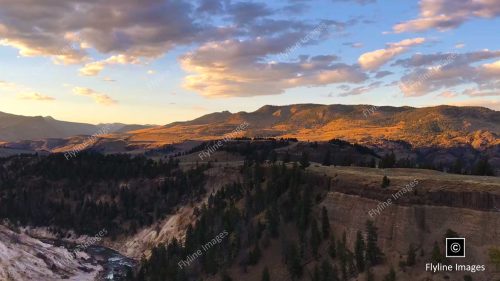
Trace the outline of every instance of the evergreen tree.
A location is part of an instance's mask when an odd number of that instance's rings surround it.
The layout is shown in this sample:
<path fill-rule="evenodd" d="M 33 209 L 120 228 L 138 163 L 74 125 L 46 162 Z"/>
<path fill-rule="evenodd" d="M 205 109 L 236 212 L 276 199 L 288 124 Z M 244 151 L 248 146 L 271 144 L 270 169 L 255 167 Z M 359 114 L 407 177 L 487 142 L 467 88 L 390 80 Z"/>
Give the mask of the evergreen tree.
<path fill-rule="evenodd" d="M 269 154 L 269 158 L 270 162 L 274 164 L 277 160 L 277 154 L 275 150 L 271 150 L 271 152 Z"/>
<path fill-rule="evenodd" d="M 301 156 L 300 161 L 301 168 L 304 169 L 308 167 L 310 165 L 308 153 L 304 151 Z"/>
<path fill-rule="evenodd" d="M 287 163 L 290 162 L 290 155 L 288 151 L 286 151 L 283 157 L 283 163 Z"/>
<path fill-rule="evenodd" d="M 377 228 L 374 226 L 373 221 L 368 220 L 366 223 L 366 240 L 367 238 L 366 247 L 366 259 L 368 266 L 373 266 L 379 264 L 382 258 L 382 254 L 377 244 L 378 240 Z"/>
<path fill-rule="evenodd" d="M 396 274 L 394 268 L 391 266 L 389 273 L 384 277 L 384 281 L 396 281 Z"/>
<path fill-rule="evenodd" d="M 351 277 L 349 276 L 353 276 L 357 275 L 357 267 L 356 267 L 354 254 L 349 250 L 346 251 L 347 269 L 347 278 Z"/>
<path fill-rule="evenodd" d="M 387 176 L 384 175 L 381 185 L 382 188 L 385 188 L 389 186 L 390 185 L 390 181 Z"/>
<path fill-rule="evenodd" d="M 474 175 L 489 176 L 493 176 L 494 174 L 493 170 L 491 166 L 487 157 L 485 157 L 478 160 L 472 170 L 472 174 Z"/>
<path fill-rule="evenodd" d="M 323 206 L 322 211 L 322 228 L 323 238 L 325 238 L 325 239 L 329 236 L 330 232 L 330 225 L 329 221 L 328 212 L 325 206 Z"/>
<path fill-rule="evenodd" d="M 334 276 L 334 271 L 332 265 L 326 260 L 325 259 L 322 263 L 321 268 L 321 281 L 332 281 L 336 279 L 336 276 Z"/>
<path fill-rule="evenodd" d="M 287 263 L 288 270 L 293 278 L 297 278 L 301 276 L 302 276 L 303 270 L 302 266 L 299 252 L 298 248 L 296 244 L 292 242 L 289 246 L 288 250 Z"/>
<path fill-rule="evenodd" d="M 320 245 L 321 241 L 321 233 L 320 233 L 316 219 L 313 219 L 311 225 L 311 230 L 310 241 L 312 252 L 314 257 L 317 257 L 318 255 L 318 249 Z"/>
<path fill-rule="evenodd" d="M 322 165 L 326 166 L 330 166 L 331 164 L 331 152 L 329 148 L 325 154 L 324 158 L 322 162 Z"/>
<path fill-rule="evenodd" d="M 343 280 L 347 280 L 347 258 L 346 237 L 346 232 L 344 231 L 343 233 L 342 240 L 337 244 L 338 254 L 340 262 L 340 268 L 342 279 Z"/>
<path fill-rule="evenodd" d="M 265 281 L 270 281 L 270 274 L 267 266 L 266 266 L 263 271 L 262 275 L 262 279 L 260 280 Z"/>
<path fill-rule="evenodd" d="M 451 169 L 451 172 L 457 174 L 462 174 L 463 166 L 462 157 L 457 157 L 457 158 L 454 163 Z"/>
<path fill-rule="evenodd" d="M 416 259 L 416 250 L 413 244 L 410 244 L 408 249 L 406 265 L 411 266 L 415 265 Z"/>
<path fill-rule="evenodd" d="M 447 229 L 446 233 L 445 231 L 444 239 L 442 240 L 446 241 L 446 238 L 455 238 L 459 237 L 459 234 L 453 230 L 451 229 Z"/>
<path fill-rule="evenodd" d="M 334 259 L 337 257 L 337 249 L 335 239 L 333 235 L 332 236 L 330 240 L 330 244 L 328 250 L 328 252 L 331 258 Z"/>
<path fill-rule="evenodd" d="M 277 238 L 279 235 L 279 231 L 280 217 L 278 207 L 274 203 L 266 212 L 267 227 L 269 231 L 269 232 L 273 238 Z"/>
<path fill-rule="evenodd" d="M 231 281 L 233 280 L 228 274 L 224 273 L 221 278 L 221 281 Z"/>
<path fill-rule="evenodd" d="M 439 263 L 444 263 L 445 261 L 445 259 L 442 253 L 441 252 L 437 242 L 435 242 L 432 250 L 431 257 L 431 262 L 436 264 Z"/>
<path fill-rule="evenodd" d="M 393 168 L 396 162 L 396 158 L 395 155 L 393 151 L 392 150 L 390 154 L 386 154 L 382 157 L 381 164 L 381 168 Z"/>
<path fill-rule="evenodd" d="M 362 235 L 360 231 L 358 231 L 355 246 L 355 255 L 356 263 L 358 270 L 360 273 L 364 271 L 365 265 L 365 243 Z"/>
<path fill-rule="evenodd" d="M 493 265 L 495 265 L 496 270 L 500 270 L 500 248 L 490 248 L 488 253 L 490 261 Z"/>
<path fill-rule="evenodd" d="M 375 278 L 371 267 L 368 267 L 366 271 L 365 278 L 366 281 L 375 281 Z"/>
<path fill-rule="evenodd" d="M 259 246 L 258 239 L 257 241 L 254 248 L 249 254 L 249 259 L 248 263 L 251 265 L 253 265 L 257 264 L 261 257 L 261 251 Z"/>
<path fill-rule="evenodd" d="M 314 268 L 313 274 L 311 279 L 313 280 L 311 281 L 321 281 L 321 275 L 320 270 L 317 264 L 316 264 Z"/>
<path fill-rule="evenodd" d="M 463 278 L 464 281 L 473 281 L 473 280 L 472 276 L 468 275 L 464 275 Z"/>

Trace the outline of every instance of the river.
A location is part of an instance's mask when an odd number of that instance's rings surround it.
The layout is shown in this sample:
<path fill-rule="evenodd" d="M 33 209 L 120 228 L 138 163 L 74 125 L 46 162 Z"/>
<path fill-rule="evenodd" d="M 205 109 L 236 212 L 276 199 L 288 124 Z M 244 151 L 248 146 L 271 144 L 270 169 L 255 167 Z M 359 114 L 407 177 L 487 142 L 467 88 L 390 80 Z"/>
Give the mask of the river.
<path fill-rule="evenodd" d="M 133 269 L 137 265 L 137 261 L 127 257 L 112 249 L 103 246 L 95 245 L 89 245 L 84 251 L 91 257 L 91 263 L 100 265 L 103 269 L 99 274 L 95 281 L 121 281 L 126 280 L 127 273 Z M 61 246 L 67 248 L 70 252 L 75 248 L 77 244 L 65 241 L 53 239 L 39 239 L 45 242 L 57 246 Z"/>

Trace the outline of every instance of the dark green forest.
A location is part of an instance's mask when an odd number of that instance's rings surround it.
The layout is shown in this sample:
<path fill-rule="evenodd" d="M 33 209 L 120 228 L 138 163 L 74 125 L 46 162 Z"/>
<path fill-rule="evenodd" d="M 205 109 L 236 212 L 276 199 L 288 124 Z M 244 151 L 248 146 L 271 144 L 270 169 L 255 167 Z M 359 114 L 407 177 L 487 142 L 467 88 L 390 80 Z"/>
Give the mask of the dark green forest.
<path fill-rule="evenodd" d="M 201 165 L 186 171 L 180 170 L 178 161 L 171 159 L 167 161 L 153 161 L 142 156 L 134 157 L 126 155 L 104 155 L 96 153 L 82 153 L 77 157 L 68 161 L 62 154 L 54 154 L 46 157 L 26 156 L 18 156 L 0 159 L 0 218 L 8 220 L 15 224 L 37 226 L 50 226 L 55 233 L 63 233 L 71 229 L 80 234 L 94 235 L 105 228 L 111 237 L 123 234 L 133 234 L 139 227 L 150 224 L 170 213 L 175 206 L 190 200 L 196 200 L 205 193 L 204 186 L 205 177 L 203 172 L 208 165 Z"/>

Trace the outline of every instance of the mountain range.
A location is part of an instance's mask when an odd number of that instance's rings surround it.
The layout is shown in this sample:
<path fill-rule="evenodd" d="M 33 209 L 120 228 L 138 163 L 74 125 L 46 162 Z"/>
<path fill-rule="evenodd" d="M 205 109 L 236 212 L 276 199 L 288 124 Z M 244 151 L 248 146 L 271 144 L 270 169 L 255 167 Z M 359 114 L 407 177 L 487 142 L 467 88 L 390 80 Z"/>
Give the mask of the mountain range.
<path fill-rule="evenodd" d="M 84 142 L 89 137 L 75 135 L 93 135 L 105 126 L 110 129 L 101 134 L 95 144 L 103 150 L 108 150 L 112 147 L 113 152 L 153 149 L 176 143 L 182 143 L 188 140 L 208 140 L 221 139 L 244 123 L 248 124 L 244 130 L 238 131 L 231 136 L 294 138 L 303 141 L 327 141 L 335 138 L 371 146 L 381 145 L 388 142 L 403 142 L 416 148 L 433 147 L 449 147 L 469 146 L 479 150 L 491 149 L 500 145 L 500 112 L 480 107 L 471 107 L 441 106 L 423 108 L 361 105 L 345 105 L 295 104 L 297 105 L 278 106 L 266 105 L 253 112 L 243 112 L 233 113 L 226 111 L 208 114 L 190 121 L 171 123 L 163 126 L 129 125 L 115 123 L 96 125 L 58 121 L 50 117 L 32 117 L 18 116 L 4 113 L 0 114 L 0 140 L 9 141 L 4 147 L 31 149 L 43 148 L 52 151 L 62 151 L 70 149 L 74 145 Z M 37 140 L 35 144 L 31 142 L 18 140 Z"/>
<path fill-rule="evenodd" d="M 57 120 L 51 117 L 35 116 L 23 116 L 0 112 L 0 142 L 4 141 L 8 142 L 26 140 L 38 140 L 48 138 L 66 138 L 78 135 L 90 135 L 95 134 L 99 131 L 105 131 L 110 133 L 114 132 L 121 133 L 123 132 L 151 127 L 147 125 L 130 125 L 118 123 L 93 125 L 93 124 L 82 123 L 62 121 Z"/>
<path fill-rule="evenodd" d="M 226 111 L 209 114 L 188 122 L 176 122 L 163 126 L 128 132 L 120 136 L 136 144 L 151 145 L 166 144 L 186 140 L 196 140 L 217 139 L 234 130 L 245 121 L 249 126 L 240 134 L 251 137 L 276 137 L 295 138 L 305 141 L 325 141 L 336 138 L 358 143 L 373 144 L 383 140 L 404 141 L 418 147 L 429 146 L 440 146 L 449 147 L 458 145 L 469 144 L 476 148 L 488 147 L 500 144 L 500 112 L 480 107 L 463 107 L 447 106 L 427 107 L 423 108 L 359 105 L 338 105 L 298 104 L 297 105 L 279 106 L 266 105 L 253 112 L 245 112 L 231 113 Z"/>

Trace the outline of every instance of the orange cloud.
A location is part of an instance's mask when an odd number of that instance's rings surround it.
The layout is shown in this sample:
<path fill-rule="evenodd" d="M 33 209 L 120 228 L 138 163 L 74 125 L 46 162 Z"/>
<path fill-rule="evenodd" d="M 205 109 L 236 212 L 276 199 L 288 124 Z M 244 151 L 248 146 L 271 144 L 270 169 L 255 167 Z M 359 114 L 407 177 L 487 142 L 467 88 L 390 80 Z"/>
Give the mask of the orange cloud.
<path fill-rule="evenodd" d="M 33 93 L 27 93 L 21 94 L 19 95 L 19 99 L 27 100 L 42 101 L 51 101 L 55 100 L 55 98 L 45 95 L 35 92 L 31 92 Z"/>
<path fill-rule="evenodd" d="M 412 39 L 406 39 L 396 43 L 388 43 L 386 48 L 373 51 L 362 54 L 358 59 L 359 64 L 361 65 L 363 69 L 371 70 L 375 70 L 389 61 L 396 56 L 405 52 L 411 47 L 415 45 L 421 44 L 425 42 L 425 38 L 414 38 Z"/>
<path fill-rule="evenodd" d="M 80 87 L 76 87 L 72 89 L 74 94 L 84 96 L 91 97 L 96 103 L 104 105 L 112 105 L 117 103 L 117 101 L 112 99 L 112 98 L 107 95 L 99 93 L 89 88 Z"/>
<path fill-rule="evenodd" d="M 428 29 L 435 28 L 442 31 L 457 27 L 469 19 L 477 17 L 482 18 L 491 18 L 500 15 L 500 3 L 495 0 L 422 0 L 420 3 L 420 17 L 409 21 L 397 24 L 392 28 L 395 33 L 418 31 L 424 31 Z"/>

